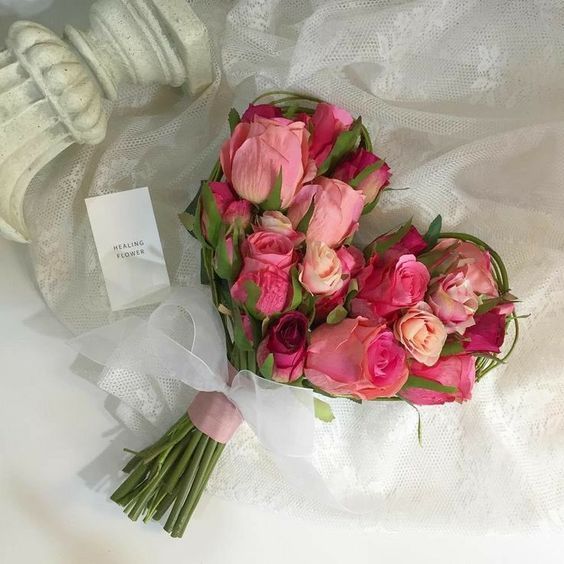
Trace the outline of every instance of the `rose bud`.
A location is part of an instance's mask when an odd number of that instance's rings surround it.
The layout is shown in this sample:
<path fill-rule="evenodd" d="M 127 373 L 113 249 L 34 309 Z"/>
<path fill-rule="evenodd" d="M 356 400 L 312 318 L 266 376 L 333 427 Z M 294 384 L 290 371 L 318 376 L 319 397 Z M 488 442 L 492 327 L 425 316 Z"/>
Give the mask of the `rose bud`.
<path fill-rule="evenodd" d="M 404 388 L 400 393 L 402 397 L 416 405 L 432 405 L 455 401 L 459 403 L 471 399 L 472 390 L 475 380 L 475 359 L 469 355 L 456 355 L 441 358 L 432 366 L 427 366 L 416 361 L 410 362 L 410 374 L 449 387 L 456 388 L 456 392 L 450 393 L 441 392 L 428 389 L 413 387 Z"/>
<path fill-rule="evenodd" d="M 231 137 L 223 144 L 220 154 L 221 165 L 224 173 L 238 195 L 242 198 L 258 205 L 268 198 L 275 186 L 278 175 L 282 174 L 281 187 L 281 207 L 286 208 L 290 205 L 296 192 L 303 182 L 310 180 L 315 176 L 316 169 L 313 162 L 309 160 L 308 149 L 309 134 L 303 122 L 295 122 L 282 118 L 267 119 L 256 115 L 252 123 L 239 123 L 235 128 Z"/>
<path fill-rule="evenodd" d="M 353 155 L 346 160 L 340 163 L 333 173 L 333 177 L 349 184 L 361 173 L 370 166 L 380 161 L 379 157 L 363 148 L 359 148 Z M 381 190 L 388 185 L 391 174 L 389 166 L 383 161 L 381 166 L 369 173 L 366 177 L 361 180 L 355 188 L 363 192 L 365 196 L 365 205 L 372 203 L 377 197 Z"/>
<path fill-rule="evenodd" d="M 240 200 L 227 183 L 223 182 L 209 182 L 209 186 L 215 202 L 218 211 L 223 222 L 228 225 L 236 223 L 244 229 L 249 225 L 251 217 L 251 207 L 250 203 L 244 200 Z M 206 210 L 202 210 L 202 230 L 205 236 L 208 232 L 209 220 L 205 211 Z"/>
<path fill-rule="evenodd" d="M 408 254 L 388 261 L 383 261 L 376 255 L 371 258 L 369 263 L 358 275 L 359 294 L 351 302 L 352 311 L 356 315 L 361 315 L 376 319 L 388 317 L 401 309 L 414 306 L 424 298 L 430 279 L 429 273 L 425 265 L 417 261 L 414 255 Z"/>
<path fill-rule="evenodd" d="M 465 278 L 469 280 L 472 290 L 478 295 L 484 295 L 492 297 L 497 297 L 499 293 L 497 286 L 492 275 L 492 271 L 490 254 L 473 243 L 463 241 L 456 239 L 443 239 L 431 250 L 434 252 L 443 250 L 444 254 L 435 263 L 429 267 L 431 271 L 437 271 L 447 273 L 458 271 L 462 272 Z"/>
<path fill-rule="evenodd" d="M 293 382 L 302 376 L 307 346 L 308 319 L 302 312 L 293 311 L 284 314 L 277 320 L 270 325 L 266 337 L 260 344 L 257 351 L 257 360 L 259 367 L 263 365 L 269 355 L 273 355 L 273 364 L 272 379 L 279 382 L 288 383 Z"/>
<path fill-rule="evenodd" d="M 296 255 L 292 241 L 287 236 L 270 232 L 264 231 L 251 234 L 242 244 L 242 253 L 245 260 L 245 270 L 256 270 L 261 268 L 254 263 L 269 264 L 285 271 L 289 271 L 296 261 Z"/>
<path fill-rule="evenodd" d="M 311 117 L 312 133 L 311 142 L 309 151 L 317 166 L 320 166 L 330 153 L 338 136 L 343 132 L 349 129 L 354 120 L 350 114 L 345 110 L 331 104 L 325 103 L 319 103 Z"/>
<path fill-rule="evenodd" d="M 231 295 L 236 302 L 244 305 L 248 305 L 248 283 L 254 284 L 258 288 L 259 296 L 256 305 L 256 316 L 261 317 L 266 317 L 284 311 L 291 299 L 292 291 L 292 286 L 289 273 L 284 270 L 268 264 L 263 264 L 261 269 L 252 271 L 243 269 L 241 273 L 231 288 Z"/>
<path fill-rule="evenodd" d="M 293 243 L 295 247 L 300 245 L 305 239 L 305 235 L 294 230 L 291 222 L 288 217 L 279 211 L 265 211 L 258 219 L 258 225 L 255 226 L 255 231 L 263 231 L 275 233 L 288 237 Z"/>
<path fill-rule="evenodd" d="M 430 307 L 424 302 L 420 302 L 416 307 L 411 308 L 400 318 L 394 323 L 394 334 L 413 358 L 426 366 L 431 366 L 435 364 L 439 358 L 447 337 L 447 332 L 441 320 L 431 313 Z"/>
<path fill-rule="evenodd" d="M 435 279 L 430 287 L 427 301 L 433 312 L 443 323 L 448 333 L 455 333 L 464 334 L 466 329 L 475 324 L 474 315 L 479 305 L 478 297 L 474 293 L 470 282 L 460 270 Z"/>
<path fill-rule="evenodd" d="M 257 104 L 259 105 L 250 104 L 242 116 L 241 121 L 248 123 L 252 122 L 255 118 L 255 117 L 272 118 L 282 117 L 282 112 L 280 108 L 271 104 Z"/>
<path fill-rule="evenodd" d="M 498 307 L 475 317 L 475 325 L 467 329 L 464 335 L 463 347 L 466 352 L 473 353 L 491 353 L 495 354 L 499 353 L 505 339 L 507 314 L 512 312 L 514 308 L 513 304 L 506 304 L 511 307 L 504 306 Z"/>
<path fill-rule="evenodd" d="M 398 257 L 407 254 L 412 254 L 417 256 L 427 248 L 427 243 L 416 227 L 411 226 L 407 233 L 401 238 L 401 240 L 388 249 L 383 255 L 385 258 Z M 395 231 L 380 236 L 373 240 L 367 247 L 376 248 L 379 243 L 384 243 L 391 237 L 395 236 Z"/>
<path fill-rule="evenodd" d="M 332 395 L 339 396 L 351 396 L 364 400 L 370 400 L 379 397 L 391 397 L 401 389 L 408 377 L 405 351 L 397 342 L 385 325 L 361 318 L 347 319 L 335 325 L 323 324 L 312 332 L 310 345 L 308 348 L 304 372 L 307 379 L 318 388 Z"/>
<path fill-rule="evenodd" d="M 337 247 L 358 229 L 358 223 L 364 204 L 364 197 L 362 193 L 355 190 L 343 182 L 319 176 L 316 180 L 317 184 L 304 186 L 298 193 L 292 205 L 288 211 L 288 216 L 296 230 L 313 204 L 313 211 L 306 230 L 306 238 L 307 242 L 320 241 L 325 243 L 330 247 Z"/>

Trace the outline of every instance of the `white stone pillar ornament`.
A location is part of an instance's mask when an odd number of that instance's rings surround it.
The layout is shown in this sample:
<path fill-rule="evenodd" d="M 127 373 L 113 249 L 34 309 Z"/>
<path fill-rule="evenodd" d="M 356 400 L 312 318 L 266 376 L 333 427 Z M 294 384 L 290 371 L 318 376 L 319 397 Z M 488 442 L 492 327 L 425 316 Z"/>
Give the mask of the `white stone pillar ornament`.
<path fill-rule="evenodd" d="M 22 21 L 14 23 L 9 30 L 5 50 L 0 52 L 0 234 L 15 241 L 27 242 L 28 238 L 23 213 L 23 199 L 30 181 L 39 170 L 72 143 L 98 144 L 104 139 L 108 118 L 104 109 L 103 99 L 116 100 L 120 83 L 148 84 L 157 83 L 178 86 L 185 84 L 191 94 L 197 94 L 212 82 L 211 53 L 206 29 L 185 0 L 99 0 L 91 6 L 91 29 L 85 33 L 67 25 L 64 39 L 37 23 Z"/>

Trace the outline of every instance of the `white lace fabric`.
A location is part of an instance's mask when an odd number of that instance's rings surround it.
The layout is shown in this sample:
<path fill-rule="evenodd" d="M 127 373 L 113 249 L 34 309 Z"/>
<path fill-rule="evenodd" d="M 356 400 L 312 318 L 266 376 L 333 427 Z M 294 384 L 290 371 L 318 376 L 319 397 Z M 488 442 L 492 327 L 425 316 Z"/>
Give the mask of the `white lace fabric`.
<path fill-rule="evenodd" d="M 303 497 L 282 480 L 277 468 L 244 426 L 228 446 L 211 481 L 210 491 L 239 501 L 360 526 L 399 529 L 421 527 L 477 532 L 501 532 L 562 526 L 564 519 L 564 163 L 564 6 L 558 1 L 509 2 L 505 1 L 251 0 L 191 3 L 208 26 L 216 44 L 216 82 L 195 101 L 172 89 L 127 89 L 113 112 L 106 141 L 98 147 L 71 147 L 35 179 L 26 199 L 26 217 L 30 230 L 36 278 L 49 307 L 77 334 L 132 313 L 146 315 L 150 309 L 111 313 L 84 205 L 84 197 L 149 185 L 171 279 L 174 285 L 193 285 L 199 278 L 198 246 L 177 219 L 217 157 L 219 144 L 227 136 L 226 115 L 232 104 L 241 110 L 257 92 L 282 89 L 312 93 L 362 116 L 373 136 L 375 152 L 387 160 L 394 171 L 392 188 L 409 188 L 387 193 L 378 208 L 360 224 L 364 241 L 411 217 L 422 228 L 440 212 L 447 230 L 471 232 L 490 243 L 506 261 L 513 291 L 520 299 L 522 337 L 513 356 L 476 386 L 473 400 L 463 405 L 422 408 L 423 446 L 417 444 L 416 413 L 409 405 L 377 403 L 362 405 L 334 400 L 335 422 L 317 424 L 316 467 L 349 499 L 364 498 L 371 511 L 358 515 L 330 510 Z M 121 399 L 120 416 L 130 428 L 158 433 L 186 407 L 190 391 L 155 374 L 143 378 L 125 371 L 96 377 L 98 385 Z"/>

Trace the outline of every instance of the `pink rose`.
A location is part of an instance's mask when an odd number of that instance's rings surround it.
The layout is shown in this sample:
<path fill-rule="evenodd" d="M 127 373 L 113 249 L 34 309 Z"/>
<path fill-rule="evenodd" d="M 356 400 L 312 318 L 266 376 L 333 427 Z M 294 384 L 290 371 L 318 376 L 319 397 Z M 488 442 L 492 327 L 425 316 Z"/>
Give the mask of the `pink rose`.
<path fill-rule="evenodd" d="M 235 301 L 245 305 L 248 298 L 247 283 L 252 282 L 258 287 L 260 294 L 256 307 L 258 313 L 267 316 L 282 312 L 290 302 L 292 287 L 289 273 L 281 269 L 271 265 L 266 264 L 259 270 L 248 271 L 243 270 L 231 288 L 231 295 Z"/>
<path fill-rule="evenodd" d="M 435 364 L 439 358 L 447 337 L 447 332 L 441 320 L 431 313 L 429 306 L 425 302 L 421 302 L 415 307 L 411 308 L 400 318 L 395 322 L 394 329 L 394 333 L 397 339 L 401 342 L 408 352 L 414 359 L 427 366 L 431 366 Z"/>
<path fill-rule="evenodd" d="M 506 322 L 508 311 L 502 307 L 498 307 L 475 317 L 475 325 L 467 329 L 464 335 L 463 345 L 466 352 L 473 353 L 499 353 L 505 339 L 506 329 Z M 510 303 L 512 311 L 513 306 Z"/>
<path fill-rule="evenodd" d="M 394 339 L 392 333 L 382 324 L 361 318 L 347 319 L 336 325 L 323 324 L 313 331 L 305 365 L 305 376 L 313 384 L 328 394 L 350 396 L 365 400 L 381 397 L 390 397 L 396 394 L 406 382 L 408 375 L 405 352 Z"/>
<path fill-rule="evenodd" d="M 242 244 L 241 249 L 245 262 L 244 267 L 244 271 L 255 270 L 261 269 L 264 264 L 271 265 L 285 271 L 289 271 L 296 261 L 296 257 L 292 241 L 284 235 L 266 231 L 262 231 L 251 234 Z"/>
<path fill-rule="evenodd" d="M 258 218 L 258 224 L 255 228 L 255 231 L 265 231 L 279 234 L 288 237 L 293 243 L 295 247 L 300 245 L 305 239 L 305 235 L 294 230 L 291 221 L 281 211 L 266 211 Z"/>
<path fill-rule="evenodd" d="M 253 121 L 256 117 L 271 118 L 282 117 L 282 112 L 280 108 L 271 104 L 260 104 L 256 105 L 250 104 L 242 116 L 241 121 L 249 123 Z"/>
<path fill-rule="evenodd" d="M 272 375 L 273 380 L 285 383 L 293 382 L 302 376 L 307 347 L 308 318 L 300 312 L 293 311 L 284 314 L 276 321 L 270 325 L 266 337 L 260 344 L 257 351 L 257 361 L 260 367 L 271 353 L 273 355 L 274 364 Z"/>
<path fill-rule="evenodd" d="M 282 172 L 281 198 L 282 208 L 288 207 L 292 201 L 296 192 L 303 182 L 310 180 L 315 176 L 315 166 L 309 161 L 308 146 L 309 134 L 303 122 L 294 122 L 281 118 L 266 119 L 256 115 L 252 123 L 241 122 L 236 126 L 231 138 L 227 140 L 221 148 L 220 159 L 224 173 L 236 192 L 240 197 L 257 205 L 267 199 L 274 187 L 278 174 Z"/>
<path fill-rule="evenodd" d="M 416 227 L 411 226 L 407 233 L 402 238 L 399 242 L 394 245 L 384 253 L 384 257 L 397 257 L 406 254 L 412 254 L 417 256 L 427 248 L 427 243 L 419 232 Z M 394 232 L 390 233 L 387 233 L 376 238 L 370 245 L 373 245 L 384 242 L 394 235 Z"/>
<path fill-rule="evenodd" d="M 499 293 L 498 289 L 492 274 L 491 259 L 489 253 L 483 250 L 473 243 L 463 241 L 456 239 L 442 239 L 433 249 L 433 251 L 444 249 L 445 253 L 431 268 L 431 270 L 439 269 L 442 272 L 448 272 L 461 271 L 466 279 L 468 279 L 474 292 L 478 295 L 484 295 L 492 297 L 497 297 Z"/>
<path fill-rule="evenodd" d="M 306 252 L 300 268 L 299 280 L 306 290 L 315 295 L 329 295 L 333 294 L 342 288 L 344 284 L 342 268 L 341 262 L 336 252 L 324 243 L 319 241 L 315 241 L 307 244 Z"/>
<path fill-rule="evenodd" d="M 342 276 L 344 280 L 341 289 L 330 295 L 320 296 L 315 305 L 316 321 L 325 320 L 329 313 L 338 306 L 343 306 L 349 290 L 349 280 L 357 275 L 364 266 L 364 258 L 362 252 L 354 246 L 348 247 L 342 246 L 336 253 L 341 265 Z"/>
<path fill-rule="evenodd" d="M 313 213 L 310 219 L 306 234 L 307 242 L 321 241 L 332 247 L 338 246 L 358 229 L 358 223 L 364 204 L 364 196 L 343 182 L 319 176 L 316 180 L 317 184 L 305 186 L 299 191 L 292 205 L 288 211 L 288 215 L 295 229 L 307 213 L 313 201 Z"/>
<path fill-rule="evenodd" d="M 348 183 L 360 174 L 363 170 L 379 161 L 380 157 L 360 147 L 353 155 L 346 160 L 340 163 L 333 173 L 333 177 L 344 182 Z M 389 166 L 384 162 L 379 168 L 369 173 L 367 177 L 362 180 L 356 188 L 364 193 L 365 197 L 365 204 L 369 204 L 374 201 L 382 189 L 388 185 L 391 174 Z"/>
<path fill-rule="evenodd" d="M 240 200 L 227 183 L 223 182 L 210 182 L 209 185 L 219 213 L 223 222 L 230 225 L 236 222 L 244 229 L 249 225 L 251 217 L 251 207 L 250 203 L 244 200 Z M 207 234 L 209 220 L 204 210 L 202 213 L 202 225 L 203 233 Z"/>
<path fill-rule="evenodd" d="M 474 325 L 474 315 L 479 305 L 478 298 L 472 289 L 471 283 L 464 275 L 462 271 L 456 271 L 434 280 L 431 286 L 427 300 L 433 312 L 443 323 L 448 333 L 456 332 L 462 335 L 468 327 Z"/>
<path fill-rule="evenodd" d="M 445 393 L 427 389 L 412 387 L 405 388 L 401 391 L 400 395 L 412 403 L 418 405 L 432 405 L 455 401 L 462 402 L 471 398 L 472 390 L 475 380 L 475 359 L 469 355 L 457 355 L 441 358 L 437 363 L 430 367 L 415 361 L 410 363 L 410 374 L 449 387 L 457 388 L 456 393 Z"/>
<path fill-rule="evenodd" d="M 353 311 L 356 315 L 363 314 L 375 319 L 386 317 L 401 309 L 414 306 L 424 298 L 430 279 L 429 273 L 425 265 L 417 261 L 414 255 L 408 254 L 388 261 L 383 261 L 376 255 L 371 258 L 369 263 L 358 275 L 359 292 L 351 304 Z"/>
<path fill-rule="evenodd" d="M 339 134 L 349 129 L 353 122 L 352 116 L 345 110 L 333 105 L 326 103 L 319 103 L 311 117 L 311 123 L 313 127 L 310 149 L 310 153 L 317 166 L 321 165 L 330 153 Z"/>

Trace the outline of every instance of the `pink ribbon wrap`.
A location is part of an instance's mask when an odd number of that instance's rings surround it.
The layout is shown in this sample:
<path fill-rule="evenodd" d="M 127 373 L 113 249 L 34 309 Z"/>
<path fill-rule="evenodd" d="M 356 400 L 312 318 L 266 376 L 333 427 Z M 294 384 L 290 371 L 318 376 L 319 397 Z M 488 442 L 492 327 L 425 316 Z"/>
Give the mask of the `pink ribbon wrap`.
<path fill-rule="evenodd" d="M 216 441 L 225 444 L 230 440 L 243 421 L 241 414 L 236 406 L 221 392 L 199 392 L 190 405 L 188 409 L 188 415 L 195 427 Z"/>

